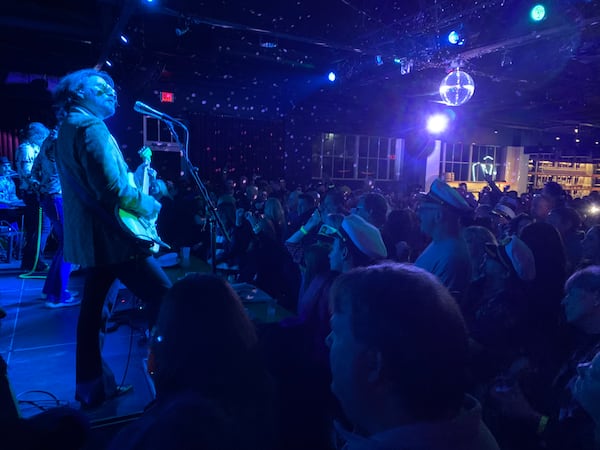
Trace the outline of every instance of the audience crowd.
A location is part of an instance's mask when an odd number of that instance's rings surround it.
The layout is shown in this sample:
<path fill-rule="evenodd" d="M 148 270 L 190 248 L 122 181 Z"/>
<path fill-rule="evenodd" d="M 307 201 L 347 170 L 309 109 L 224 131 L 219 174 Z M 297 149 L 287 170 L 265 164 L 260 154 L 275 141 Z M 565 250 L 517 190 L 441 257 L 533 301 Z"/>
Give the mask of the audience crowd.
<path fill-rule="evenodd" d="M 210 216 L 202 197 L 188 181 L 166 182 L 158 225 L 162 238 L 177 250 L 189 247 L 195 257 L 217 264 L 217 275 L 191 274 L 174 284 L 163 302 L 150 345 L 150 368 L 158 396 L 143 417 L 117 436 L 111 448 L 304 449 L 543 449 L 600 449 L 600 202 L 597 191 L 584 198 L 570 198 L 558 183 L 548 182 L 540 192 L 522 194 L 498 188 L 491 179 L 479 194 L 469 192 L 466 183 L 456 188 L 436 179 L 426 194 L 417 189 L 404 195 L 378 190 L 371 184 L 359 190 L 319 183 L 288 190 L 285 183 L 242 178 L 208 186 L 224 229 L 216 229 L 215 249 L 211 249 Z M 227 278 L 256 285 L 295 315 L 279 323 L 255 329 Z"/>

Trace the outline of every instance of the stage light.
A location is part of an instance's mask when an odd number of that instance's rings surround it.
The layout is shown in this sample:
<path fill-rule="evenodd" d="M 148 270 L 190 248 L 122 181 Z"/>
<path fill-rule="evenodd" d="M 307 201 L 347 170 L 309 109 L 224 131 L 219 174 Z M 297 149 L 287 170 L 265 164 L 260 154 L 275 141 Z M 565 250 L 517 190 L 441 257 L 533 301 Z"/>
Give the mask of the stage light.
<path fill-rule="evenodd" d="M 129 41 L 128 40 L 127 36 L 126 36 L 122 34 L 121 33 L 120 38 L 121 42 L 124 44 L 128 44 Z"/>
<path fill-rule="evenodd" d="M 395 57 L 393 60 L 394 63 L 397 64 L 401 64 L 402 60 L 401 58 Z"/>
<path fill-rule="evenodd" d="M 381 55 L 377 55 L 376 58 L 376 64 L 379 66 L 383 65 L 383 60 Z"/>
<path fill-rule="evenodd" d="M 530 11 L 530 15 L 531 19 L 535 22 L 538 22 L 544 20 L 546 16 L 546 10 L 543 4 L 535 4 Z"/>
<path fill-rule="evenodd" d="M 106 66 L 111 67 L 112 67 L 113 64 L 112 63 L 110 60 L 106 60 L 105 63 Z"/>
<path fill-rule="evenodd" d="M 464 40 L 461 36 L 458 31 L 452 30 L 448 35 L 448 42 L 453 45 L 462 45 L 464 44 Z"/>
<path fill-rule="evenodd" d="M 335 83 L 336 78 L 336 74 L 333 72 L 329 72 L 328 76 L 328 80 L 333 83 L 334 81 Z"/>
<path fill-rule="evenodd" d="M 265 41 L 261 41 L 259 45 L 263 48 L 274 49 L 272 48 L 277 48 L 278 44 L 274 41 L 264 40 Z"/>
<path fill-rule="evenodd" d="M 427 129 L 429 133 L 435 134 L 439 134 L 445 131 L 448 125 L 449 121 L 448 115 L 440 114 L 436 114 L 429 117 L 427 121 Z"/>

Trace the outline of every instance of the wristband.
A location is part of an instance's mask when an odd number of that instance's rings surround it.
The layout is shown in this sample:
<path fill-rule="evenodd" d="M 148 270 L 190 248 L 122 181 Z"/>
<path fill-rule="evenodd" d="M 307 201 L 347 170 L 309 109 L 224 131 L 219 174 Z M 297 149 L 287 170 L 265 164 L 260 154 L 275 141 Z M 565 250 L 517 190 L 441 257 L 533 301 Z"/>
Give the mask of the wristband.
<path fill-rule="evenodd" d="M 300 231 L 303 235 L 307 235 L 308 233 L 308 232 L 303 225 L 302 227 L 301 225 L 300 230 Z"/>
<path fill-rule="evenodd" d="M 549 417 L 547 416 L 542 416 L 539 421 L 537 429 L 537 434 L 539 435 L 543 434 L 543 433 L 545 430 L 549 421 Z"/>

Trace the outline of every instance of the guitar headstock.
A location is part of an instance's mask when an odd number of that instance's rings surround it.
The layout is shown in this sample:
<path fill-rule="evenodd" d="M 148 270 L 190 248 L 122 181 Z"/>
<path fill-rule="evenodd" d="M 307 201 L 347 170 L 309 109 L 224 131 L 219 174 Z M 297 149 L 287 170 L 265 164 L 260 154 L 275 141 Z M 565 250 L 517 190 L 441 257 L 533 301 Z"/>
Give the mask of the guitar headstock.
<path fill-rule="evenodd" d="M 144 146 L 138 151 L 138 155 L 139 155 L 143 162 L 148 163 L 152 162 L 151 161 L 152 155 L 152 151 L 150 147 L 146 146 Z"/>

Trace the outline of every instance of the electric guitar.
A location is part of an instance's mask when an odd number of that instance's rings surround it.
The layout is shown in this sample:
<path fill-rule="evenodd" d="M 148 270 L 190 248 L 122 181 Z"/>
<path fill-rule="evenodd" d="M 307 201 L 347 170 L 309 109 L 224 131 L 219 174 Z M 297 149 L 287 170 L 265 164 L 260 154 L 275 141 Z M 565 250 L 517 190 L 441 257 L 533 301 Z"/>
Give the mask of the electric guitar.
<path fill-rule="evenodd" d="M 157 217 L 150 218 L 139 217 L 132 213 L 121 208 L 117 207 L 116 212 L 117 220 L 123 229 L 150 249 L 151 253 L 157 253 L 161 247 L 170 248 L 159 236 L 156 227 L 156 221 Z M 150 178 L 156 176 L 155 170 L 150 167 L 152 152 L 149 147 L 144 147 L 137 152 L 143 160 L 143 176 L 141 189 L 144 194 L 149 194 L 151 181 Z M 133 173 L 128 172 L 128 181 L 132 187 L 138 188 Z"/>

